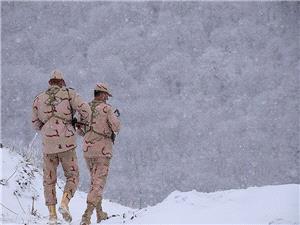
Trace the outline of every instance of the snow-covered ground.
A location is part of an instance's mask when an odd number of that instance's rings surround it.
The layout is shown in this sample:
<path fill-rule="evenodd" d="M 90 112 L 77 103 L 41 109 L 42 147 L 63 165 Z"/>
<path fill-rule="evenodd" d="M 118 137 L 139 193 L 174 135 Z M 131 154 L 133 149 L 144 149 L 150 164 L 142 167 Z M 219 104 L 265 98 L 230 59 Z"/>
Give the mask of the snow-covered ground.
<path fill-rule="evenodd" d="M 162 202 L 152 207 L 148 207 L 143 209 L 134 209 L 112 202 L 108 200 L 104 200 L 103 207 L 108 214 L 117 216 L 101 223 L 114 224 L 130 223 L 133 224 L 248 224 L 299 224 L 299 206 L 300 198 L 299 194 L 300 184 L 288 184 L 286 185 L 279 185 L 259 187 L 253 187 L 245 189 L 222 191 L 211 193 L 203 193 L 195 191 L 185 192 L 176 191 L 172 193 Z M 1 186 L 1 211 L 0 220 L 2 224 L 47 224 L 47 208 L 44 206 L 44 202 L 41 171 L 37 169 L 22 157 L 4 147 L 1 151 Z M 86 197 L 86 193 L 77 191 L 75 196 L 71 202 L 70 209 L 73 215 L 73 220 L 72 224 L 79 224 L 80 219 L 85 207 Z M 60 200 L 62 193 L 63 182 L 60 181 L 57 189 L 58 199 Z M 93 221 L 95 225 L 96 218 L 94 214 Z"/>

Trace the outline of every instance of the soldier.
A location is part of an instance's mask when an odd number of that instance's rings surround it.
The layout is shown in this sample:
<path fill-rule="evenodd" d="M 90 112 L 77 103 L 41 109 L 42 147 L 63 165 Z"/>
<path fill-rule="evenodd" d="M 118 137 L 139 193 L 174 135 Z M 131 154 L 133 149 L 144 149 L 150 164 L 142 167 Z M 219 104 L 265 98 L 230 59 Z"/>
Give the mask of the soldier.
<path fill-rule="evenodd" d="M 91 112 L 89 105 L 83 101 L 81 97 L 76 93 L 74 89 L 65 87 L 65 82 L 63 78 L 63 74 L 58 70 L 54 70 L 49 81 L 49 88 L 37 96 L 33 102 L 32 121 L 33 128 L 41 132 L 42 136 L 43 150 L 43 181 L 45 202 L 49 210 L 49 224 L 57 224 L 56 204 L 57 204 L 56 192 L 57 170 L 59 163 L 61 163 L 63 168 L 66 181 L 59 211 L 67 222 L 71 222 L 72 220 L 68 205 L 77 188 L 79 180 L 79 175 L 76 152 L 76 141 L 75 130 L 72 123 L 73 114 L 77 111 L 80 115 L 84 123 L 89 123 Z"/>
<path fill-rule="evenodd" d="M 80 135 L 84 136 L 84 143 L 83 147 L 84 155 L 91 177 L 91 186 L 87 198 L 87 207 L 82 217 L 81 225 L 87 225 L 91 223 L 91 215 L 96 207 L 97 219 L 97 223 L 101 223 L 101 220 L 107 219 L 107 213 L 102 211 L 102 199 L 103 191 L 108 173 L 109 166 L 112 155 L 112 146 L 115 133 L 119 132 L 120 128 L 120 121 L 114 113 L 112 106 L 106 103 L 109 96 L 112 97 L 111 93 L 106 85 L 102 83 L 96 85 L 94 92 L 94 100 L 89 103 L 92 113 L 90 126 L 85 133 L 81 128 L 77 130 Z"/>

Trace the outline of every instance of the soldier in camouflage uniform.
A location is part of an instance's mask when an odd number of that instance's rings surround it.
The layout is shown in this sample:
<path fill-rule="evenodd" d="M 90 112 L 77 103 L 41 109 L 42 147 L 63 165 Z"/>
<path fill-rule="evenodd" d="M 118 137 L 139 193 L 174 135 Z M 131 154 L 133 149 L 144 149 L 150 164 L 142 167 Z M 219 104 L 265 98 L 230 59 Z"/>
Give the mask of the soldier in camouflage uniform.
<path fill-rule="evenodd" d="M 120 121 L 114 113 L 112 106 L 106 103 L 109 96 L 112 96 L 107 86 L 102 83 L 96 85 L 94 92 L 94 100 L 89 103 L 92 113 L 90 126 L 85 133 L 82 129 L 78 129 L 79 134 L 83 136 L 84 134 L 84 143 L 83 147 L 84 155 L 91 177 L 91 186 L 87 198 L 87 207 L 82 217 L 81 225 L 87 225 L 91 223 L 91 215 L 96 207 L 97 219 L 98 224 L 102 220 L 107 219 L 107 213 L 103 212 L 101 207 L 103 191 L 108 173 L 110 160 L 112 156 L 112 144 L 113 146 L 112 135 L 120 131 Z"/>
<path fill-rule="evenodd" d="M 65 220 L 69 222 L 72 220 L 68 205 L 70 200 L 73 196 L 77 188 L 79 180 L 79 175 L 76 152 L 76 133 L 71 123 L 72 119 L 72 113 L 78 112 L 82 118 L 83 122 L 88 123 L 90 119 L 91 113 L 89 105 L 76 93 L 74 89 L 66 88 L 62 73 L 56 69 L 52 74 L 49 83 L 50 85 L 48 89 L 37 96 L 33 102 L 32 121 L 33 128 L 41 132 L 42 136 L 43 152 L 43 181 L 45 201 L 49 211 L 49 224 L 57 224 L 56 206 L 57 202 L 56 193 L 57 169 L 60 162 L 63 168 L 66 179 L 66 183 L 63 196 L 59 210 Z"/>

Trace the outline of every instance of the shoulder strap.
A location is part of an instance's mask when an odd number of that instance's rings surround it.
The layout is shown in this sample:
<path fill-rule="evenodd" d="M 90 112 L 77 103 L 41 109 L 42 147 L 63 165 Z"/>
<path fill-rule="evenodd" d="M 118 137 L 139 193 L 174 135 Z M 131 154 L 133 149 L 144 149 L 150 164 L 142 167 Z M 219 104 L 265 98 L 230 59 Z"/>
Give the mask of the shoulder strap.
<path fill-rule="evenodd" d="M 92 102 L 89 103 L 91 110 L 92 114 L 91 115 L 91 127 L 92 127 L 94 119 L 95 114 L 96 112 L 96 108 L 99 104 L 96 103 L 92 101 Z"/>
<path fill-rule="evenodd" d="M 96 107 L 101 103 L 99 102 L 93 102 L 93 101 L 89 103 L 89 105 L 91 109 L 92 113 L 91 118 L 91 123 L 89 127 L 89 130 L 86 132 L 93 132 L 97 134 L 106 138 L 110 138 L 110 137 L 104 134 L 98 132 L 94 130 L 93 124 L 95 113 L 97 113 L 96 111 Z"/>

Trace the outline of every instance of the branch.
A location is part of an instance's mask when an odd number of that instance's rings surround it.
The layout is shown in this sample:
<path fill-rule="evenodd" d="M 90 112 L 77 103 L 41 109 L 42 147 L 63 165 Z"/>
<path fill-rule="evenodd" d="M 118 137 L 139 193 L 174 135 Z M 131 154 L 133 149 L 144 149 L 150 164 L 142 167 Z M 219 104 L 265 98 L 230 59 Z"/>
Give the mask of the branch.
<path fill-rule="evenodd" d="M 20 207 L 23 211 L 25 215 L 26 213 L 20 202 L 18 197 L 16 193 L 15 195 L 15 191 L 14 193 L 16 198 L 17 198 L 17 199 Z"/>
<path fill-rule="evenodd" d="M 5 208 L 16 215 L 20 216 L 17 214 L 17 213 L 11 210 L 0 202 L 1 206 Z"/>

